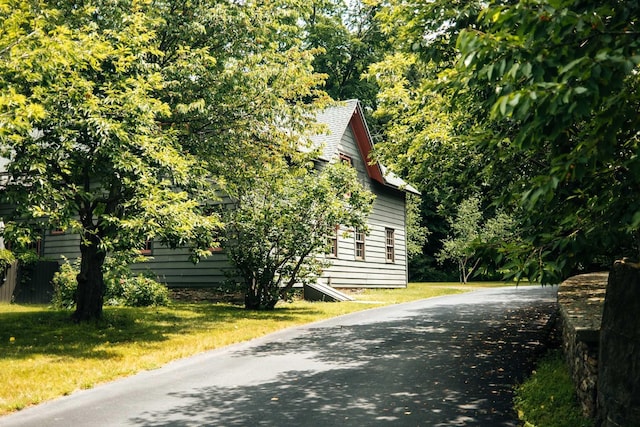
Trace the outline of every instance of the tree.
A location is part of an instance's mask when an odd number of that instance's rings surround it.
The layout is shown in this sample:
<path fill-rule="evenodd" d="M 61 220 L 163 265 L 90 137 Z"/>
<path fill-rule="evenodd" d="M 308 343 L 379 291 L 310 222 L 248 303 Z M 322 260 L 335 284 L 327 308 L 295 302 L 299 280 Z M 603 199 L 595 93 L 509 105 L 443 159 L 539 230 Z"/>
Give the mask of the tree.
<path fill-rule="evenodd" d="M 480 198 L 476 196 L 465 200 L 459 206 L 455 217 L 448 218 L 453 234 L 443 241 L 443 248 L 438 255 L 438 261 L 452 260 L 457 263 L 461 283 L 467 283 L 468 279 L 474 274 L 482 261 L 481 252 L 477 250 L 480 245 L 489 245 L 511 240 L 515 230 L 512 218 L 501 212 L 490 218 L 484 218 Z"/>
<path fill-rule="evenodd" d="M 398 163 L 427 185 L 438 182 L 451 207 L 460 194 L 447 189 L 460 188 L 463 194 L 478 192 L 517 217 L 523 239 L 506 243 L 499 253 L 513 275 L 552 283 L 567 275 L 606 264 L 628 251 L 636 251 L 640 214 L 638 210 L 638 145 L 638 6 L 628 2 L 586 2 L 530 0 L 511 4 L 462 2 L 464 13 L 443 26 L 425 25 L 440 20 L 434 12 L 443 3 L 431 2 L 406 15 L 409 26 L 398 35 L 404 45 L 422 35 L 428 42 L 411 52 L 405 49 L 369 74 L 400 83 L 384 95 L 383 112 L 395 119 L 389 124 L 399 148 L 390 143 L 389 158 L 399 151 Z M 431 36 L 435 27 L 442 40 L 448 40 L 446 62 L 437 64 Z M 390 2 L 389 10 L 396 10 L 402 2 Z"/>
<path fill-rule="evenodd" d="M 425 225 L 422 224 L 420 212 L 420 197 L 409 193 L 407 193 L 406 200 L 406 213 L 405 211 L 406 225 L 407 255 L 409 260 L 420 255 L 430 233 L 429 228 Z"/>
<path fill-rule="evenodd" d="M 367 110 L 374 109 L 378 88 L 374 81 L 362 79 L 362 75 L 370 64 L 380 60 L 388 46 L 387 41 L 374 18 L 378 6 L 360 0 L 347 2 L 340 0 L 315 0 L 308 5 L 304 15 L 305 23 L 304 27 L 305 31 L 304 42 L 308 47 L 319 50 L 313 61 L 314 70 L 327 75 L 324 88 L 331 97 L 338 100 L 359 99 Z"/>
<path fill-rule="evenodd" d="M 376 145 L 376 152 L 382 161 L 399 175 L 405 177 L 421 190 L 422 196 L 421 217 L 432 233 L 421 255 L 411 260 L 410 275 L 417 280 L 448 280 L 454 273 L 436 262 L 436 255 L 442 248 L 441 240 L 450 234 L 449 224 L 437 206 L 442 205 L 446 212 L 452 212 L 464 199 L 476 194 L 483 194 L 491 182 L 483 174 L 483 157 L 477 154 L 467 138 L 458 138 L 456 132 L 458 116 L 464 113 L 450 108 L 453 91 L 439 91 L 437 85 L 440 78 L 447 78 L 447 70 L 456 63 L 455 41 L 458 33 L 475 19 L 481 7 L 481 1 L 441 1 L 437 0 L 417 5 L 408 2 L 396 1 L 379 2 L 375 19 L 391 46 L 382 60 L 370 66 L 366 74 L 367 78 L 375 81 L 380 89 L 374 115 L 382 125 L 383 141 Z M 477 180 L 465 179 L 476 172 Z"/>
<path fill-rule="evenodd" d="M 176 130 L 182 147 L 203 162 L 218 187 L 233 195 L 250 186 L 250 181 L 260 174 L 263 165 L 281 161 L 286 157 L 297 156 L 303 134 L 314 133 L 315 110 L 326 105 L 329 99 L 321 89 L 325 77 L 312 69 L 315 50 L 307 50 L 302 43 L 302 30 L 299 26 L 302 10 L 299 0 L 226 2 L 211 0 L 156 1 L 155 13 L 163 20 L 157 29 L 160 54 L 154 59 L 167 83 L 159 95 L 172 109 L 172 116 L 163 120 L 165 126 Z"/>
<path fill-rule="evenodd" d="M 18 245 L 34 238 L 22 230 L 43 227 L 69 229 L 80 234 L 81 265 L 78 277 L 77 308 L 72 317 L 78 322 L 101 317 L 105 289 L 102 268 L 107 252 L 140 249 L 146 238 L 156 238 L 173 247 L 198 242 L 215 245 L 213 233 L 220 224 L 218 217 L 205 215 L 200 209 L 200 199 L 206 184 L 195 159 L 182 151 L 173 132 L 164 130 L 159 121 L 170 114 L 169 106 L 155 96 L 164 84 L 162 77 L 147 58 L 158 54 L 154 29 L 158 22 L 148 16 L 145 3 L 119 4 L 79 7 L 69 14 L 53 9 L 41 9 L 28 3 L 12 1 L 4 4 L 3 30 L 0 42 L 2 91 L 0 98 L 2 156 L 9 159 L 7 169 L 10 179 L 3 191 L 7 201 L 16 208 L 13 221 L 6 224 L 8 237 Z M 194 256 L 201 255 L 195 245 Z"/>
<path fill-rule="evenodd" d="M 505 248 L 526 274 L 544 282 L 555 281 L 583 266 L 594 264 L 602 257 L 608 267 L 615 258 L 629 251 L 638 253 L 640 214 L 637 188 L 640 183 L 638 157 L 638 83 L 638 23 L 640 8 L 637 4 L 612 2 L 600 3 L 557 1 L 527 1 L 505 7 L 494 2 L 484 11 L 479 22 L 482 32 L 471 29 L 463 32 L 458 40 L 461 56 L 455 83 L 466 96 L 465 108 L 475 111 L 491 111 L 482 123 L 489 132 L 470 134 L 479 150 L 493 153 L 492 165 L 517 159 L 527 162 L 518 168 L 504 169 L 513 183 L 496 194 L 503 200 L 519 200 L 525 209 L 523 221 L 528 237 L 524 244 Z"/>
<path fill-rule="evenodd" d="M 231 208 L 226 211 L 227 233 L 225 246 L 231 259 L 244 283 L 246 309 L 272 309 L 279 299 L 285 299 L 294 284 L 312 281 L 320 274 L 323 263 L 319 256 L 326 251 L 329 240 L 338 225 L 349 228 L 366 228 L 366 218 L 372 207 L 373 196 L 358 183 L 355 170 L 341 163 L 327 165 L 319 172 L 304 166 L 296 168 L 276 168 L 265 170 L 260 179 L 233 201 Z"/>
<path fill-rule="evenodd" d="M 80 233 L 82 258 L 75 320 L 82 321 L 101 316 L 104 282 L 101 267 L 108 251 L 135 251 L 150 237 L 170 246 L 191 246 L 194 261 L 207 254 L 206 248 L 215 246 L 221 224 L 211 205 L 216 202 L 214 190 L 223 189 L 231 194 L 250 184 L 264 164 L 297 156 L 301 137 L 313 120 L 314 99 L 325 99 L 318 87 L 323 79 L 311 69 L 312 52 L 302 50 L 296 16 L 284 3 L 195 1 L 149 2 L 106 2 L 96 6 L 84 6 L 71 2 L 57 2 L 57 9 L 15 0 L 0 4 L 3 26 L 0 35 L 0 134 L 3 156 L 9 159 L 8 172 L 12 179 L 3 194 L 17 208 L 14 222 L 7 224 L 7 232 L 17 245 L 34 239 L 27 231 L 36 227 L 66 228 Z"/>

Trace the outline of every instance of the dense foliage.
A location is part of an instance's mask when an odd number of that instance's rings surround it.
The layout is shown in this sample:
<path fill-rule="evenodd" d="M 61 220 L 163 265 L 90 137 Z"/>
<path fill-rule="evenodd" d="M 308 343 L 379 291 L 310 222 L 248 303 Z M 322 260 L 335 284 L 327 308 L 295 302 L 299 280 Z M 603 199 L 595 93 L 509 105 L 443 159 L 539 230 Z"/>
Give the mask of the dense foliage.
<path fill-rule="evenodd" d="M 496 2 L 430 2 L 419 6 L 393 1 L 384 2 L 384 11 L 378 15 L 397 49 L 368 71 L 381 87 L 378 114 L 393 118 L 386 129 L 392 141 L 379 151 L 399 170 L 407 172 L 423 191 L 432 193 L 447 211 L 453 211 L 463 198 L 476 193 L 511 213 L 519 221 L 520 238 L 506 242 L 501 249 L 488 251 L 493 261 L 500 259 L 513 276 L 551 282 L 575 272 L 610 265 L 614 257 L 626 254 L 637 255 L 640 223 L 638 117 L 638 23 L 640 7 L 633 2 L 598 2 L 550 0 L 529 0 L 512 3 Z"/>
<path fill-rule="evenodd" d="M 324 97 L 316 89 L 323 79 L 311 69 L 312 52 L 302 49 L 295 9 L 260 2 L 194 1 L 107 1 L 92 5 L 68 0 L 54 3 L 4 0 L 0 4 L 0 154 L 9 161 L 7 168 L 10 179 L 3 190 L 4 201 L 17 208 L 6 224 L 6 234 L 16 247 L 35 241 L 34 228 L 68 229 L 81 234 L 81 261 L 75 319 L 80 321 L 101 316 L 105 288 L 102 268 L 107 252 L 136 252 L 150 237 L 170 247 L 190 246 L 194 262 L 216 245 L 222 224 L 209 205 L 215 202 L 214 186 L 233 192 L 252 184 L 251 179 L 262 165 L 295 152 L 310 121 L 313 101 Z"/>
<path fill-rule="evenodd" d="M 112 260 L 106 259 L 109 265 L 106 269 L 104 277 L 105 283 L 105 304 L 111 306 L 128 306 L 132 307 L 165 306 L 169 304 L 169 292 L 166 286 L 155 280 L 151 275 L 135 274 L 126 267 L 121 265 L 114 268 L 115 264 Z M 52 301 L 53 307 L 65 309 L 74 309 L 76 305 L 76 296 L 78 283 L 76 278 L 79 270 L 77 263 L 65 262 L 55 274 L 52 281 L 54 291 Z"/>
<path fill-rule="evenodd" d="M 331 237 L 335 233 L 338 225 L 345 230 L 357 228 L 366 230 L 366 217 L 372 209 L 373 195 L 360 185 L 355 169 L 340 163 L 325 165 L 320 173 L 304 166 L 291 170 L 265 170 L 256 185 L 247 189 L 234 200 L 225 217 L 227 223 L 225 248 L 244 283 L 245 306 L 252 309 L 272 309 L 279 299 L 286 299 L 294 284 L 305 283 L 317 279 L 324 264 L 318 255 L 326 251 Z"/>
<path fill-rule="evenodd" d="M 472 196 L 459 204 L 456 214 L 449 219 L 451 232 L 443 241 L 443 248 L 437 255 L 437 259 L 441 262 L 449 260 L 457 264 L 460 282 L 466 284 L 473 274 L 482 270 L 486 274 L 491 267 L 485 264 L 484 269 L 479 269 L 482 260 L 479 247 L 485 246 L 485 250 L 490 245 L 496 247 L 504 244 L 504 242 L 512 241 L 516 231 L 513 219 L 509 216 L 502 212 L 498 212 L 494 217 L 486 217 L 483 213 L 480 197 Z"/>
<path fill-rule="evenodd" d="M 318 50 L 312 63 L 316 71 L 326 74 L 325 90 L 334 99 L 339 100 L 358 99 L 363 104 L 369 125 L 373 125 L 375 135 L 377 126 L 368 114 L 375 108 L 376 96 L 378 89 L 375 81 L 362 79 L 362 75 L 372 63 L 379 61 L 390 48 L 388 40 L 382 33 L 379 23 L 374 18 L 379 6 L 369 2 L 334 0 L 311 1 L 303 14 L 304 40 L 305 45 Z"/>

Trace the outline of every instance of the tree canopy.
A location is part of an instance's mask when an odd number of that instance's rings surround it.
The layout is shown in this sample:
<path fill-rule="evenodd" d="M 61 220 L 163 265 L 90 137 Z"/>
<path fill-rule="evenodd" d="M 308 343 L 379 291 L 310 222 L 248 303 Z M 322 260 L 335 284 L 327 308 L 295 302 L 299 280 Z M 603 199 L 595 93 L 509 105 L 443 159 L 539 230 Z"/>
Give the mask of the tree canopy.
<path fill-rule="evenodd" d="M 460 202 L 455 216 L 448 218 L 452 234 L 443 240 L 443 249 L 436 255 L 440 263 L 449 260 L 454 261 L 457 265 L 460 281 L 466 284 L 481 265 L 482 259 L 481 254 L 477 247 L 484 245 L 501 245 L 508 241 L 513 240 L 516 233 L 513 219 L 501 211 L 492 217 L 486 217 L 483 212 L 481 199 L 477 196 L 472 196 Z"/>
<path fill-rule="evenodd" d="M 357 1 L 346 2 L 342 0 L 312 1 L 303 15 L 304 23 L 304 45 L 318 50 L 312 63 L 316 71 L 327 75 L 324 89 L 335 100 L 359 99 L 367 111 L 374 109 L 378 88 L 375 81 L 362 79 L 363 74 L 371 63 L 378 62 L 389 48 L 388 40 L 382 33 L 378 22 L 374 19 L 378 6 L 372 3 Z"/>
<path fill-rule="evenodd" d="M 424 191 L 433 191 L 450 209 L 470 194 L 477 193 L 516 214 L 523 238 L 506 244 L 496 256 L 506 260 L 506 267 L 517 277 L 526 276 L 546 282 L 555 281 L 567 274 L 612 262 L 614 257 L 637 250 L 640 221 L 638 146 L 638 29 L 639 7 L 631 2 L 582 2 L 555 0 L 528 0 L 515 3 L 487 2 L 432 2 L 419 6 L 389 0 L 379 17 L 396 39 L 396 49 L 386 60 L 371 67 L 369 76 L 376 79 L 381 88 L 378 114 L 394 117 L 387 128 L 391 142 L 379 151 L 399 170 L 408 172 Z M 402 18 L 406 25 L 397 31 L 393 20 Z"/>
<path fill-rule="evenodd" d="M 296 15 L 283 4 L 264 5 L 259 2 L 178 1 L 166 2 L 103 2 L 94 6 L 65 1 L 54 4 L 8 0 L 0 3 L 1 24 L 0 47 L 0 144 L 10 178 L 3 194 L 16 210 L 12 221 L 7 222 L 7 234 L 17 244 L 33 240 L 28 230 L 44 227 L 69 229 L 81 234 L 81 263 L 75 320 L 93 319 L 101 314 L 104 291 L 102 268 L 107 251 L 140 250 L 146 238 L 155 238 L 169 246 L 190 246 L 195 260 L 207 253 L 206 249 L 216 245 L 222 221 L 208 206 L 215 200 L 214 189 L 223 188 L 231 192 L 252 178 L 265 162 L 280 161 L 296 152 L 302 136 L 311 121 L 314 101 L 325 96 L 317 89 L 323 78 L 311 69 L 312 52 L 302 49 Z"/>

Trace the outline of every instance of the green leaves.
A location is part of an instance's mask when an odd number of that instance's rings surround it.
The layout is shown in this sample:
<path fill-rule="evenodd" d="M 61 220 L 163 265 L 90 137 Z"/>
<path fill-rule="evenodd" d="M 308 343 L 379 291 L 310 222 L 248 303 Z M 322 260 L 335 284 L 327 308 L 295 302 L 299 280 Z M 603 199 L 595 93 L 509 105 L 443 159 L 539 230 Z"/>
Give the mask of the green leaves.
<path fill-rule="evenodd" d="M 258 308 L 264 308 L 284 297 L 293 284 L 313 280 L 320 274 L 322 262 L 318 257 L 326 248 L 329 236 L 338 224 L 347 228 L 364 228 L 374 197 L 359 184 L 355 170 L 340 163 L 325 165 L 319 172 L 312 169 L 266 168 L 258 180 L 247 186 L 233 204 L 233 208 L 225 212 L 227 225 L 225 246 L 244 283 L 246 294 L 258 297 Z"/>
<path fill-rule="evenodd" d="M 372 67 L 382 86 L 388 81 L 395 91 L 381 91 L 379 114 L 389 120 L 387 131 L 391 141 L 377 150 L 400 171 L 406 171 L 414 182 L 422 182 L 421 188 L 431 192 L 451 210 L 462 200 L 477 191 L 494 201 L 494 205 L 518 214 L 525 243 L 506 244 L 501 255 L 519 275 L 554 280 L 592 263 L 609 263 L 618 252 L 633 248 L 638 225 L 637 216 L 639 175 L 638 116 L 638 61 L 640 8 L 634 3 L 526 0 L 507 5 L 503 2 L 447 4 L 437 1 L 415 7 L 392 1 L 381 15 L 389 26 L 388 15 L 407 23 L 398 33 L 395 58 L 413 58 L 409 67 L 398 60 L 384 62 Z M 405 43 L 416 44 L 416 38 L 432 36 L 428 32 L 441 27 L 444 9 L 452 21 L 442 33 L 434 34 L 434 39 L 447 38 L 447 55 L 436 55 L 432 46 L 422 45 L 418 50 L 405 48 Z M 433 64 L 442 56 L 451 59 Z"/>
<path fill-rule="evenodd" d="M 503 212 L 498 212 L 494 217 L 486 217 L 481 206 L 481 199 L 476 195 L 462 201 L 459 206 L 455 215 L 448 218 L 452 233 L 443 241 L 443 248 L 437 255 L 438 262 L 443 262 L 449 259 L 457 263 L 461 282 L 466 283 L 480 264 L 482 255 L 478 248 L 482 246 L 504 246 L 506 242 L 514 241 L 513 235 L 517 232 L 514 219 Z M 502 256 L 499 252 L 495 259 L 498 264 L 502 264 Z"/>
<path fill-rule="evenodd" d="M 54 226 L 71 223 L 74 216 L 79 216 L 81 221 L 80 233 L 99 234 L 104 249 L 118 250 L 136 246 L 148 235 L 157 235 L 173 245 L 194 242 L 196 230 L 209 229 L 209 241 L 219 221 L 199 216 L 195 201 L 200 196 L 186 191 L 205 185 L 194 158 L 182 151 L 175 138 L 175 131 L 160 128 L 160 121 L 171 114 L 171 107 L 156 96 L 166 86 L 163 77 L 148 58 L 161 56 L 154 29 L 159 21 L 152 18 L 144 3 L 131 6 L 104 4 L 99 7 L 104 19 L 95 21 L 92 7 L 70 11 L 31 10 L 26 3 L 13 2 L 16 8 L 10 21 L 3 23 L 0 46 L 5 46 L 0 64 L 0 78 L 5 83 L 0 91 L 0 140 L 4 155 L 10 159 L 8 170 L 14 180 L 5 193 L 9 201 L 18 207 L 16 217 L 26 215 L 50 222 Z"/>

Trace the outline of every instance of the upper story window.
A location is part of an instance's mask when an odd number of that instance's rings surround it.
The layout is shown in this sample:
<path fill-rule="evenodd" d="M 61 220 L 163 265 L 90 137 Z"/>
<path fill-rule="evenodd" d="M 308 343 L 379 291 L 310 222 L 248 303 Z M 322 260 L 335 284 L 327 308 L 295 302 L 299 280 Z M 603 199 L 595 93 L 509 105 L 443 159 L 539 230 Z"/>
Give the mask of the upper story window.
<path fill-rule="evenodd" d="M 395 262 L 395 242 L 394 229 L 387 228 L 385 229 L 386 239 L 386 261 L 391 263 Z"/>
<path fill-rule="evenodd" d="M 339 155 L 340 162 L 347 164 L 350 166 L 353 166 L 352 158 L 346 155 L 342 154 Z"/>
<path fill-rule="evenodd" d="M 365 235 L 364 231 L 360 229 L 356 229 L 354 235 L 355 233 L 355 258 L 359 260 L 365 260 Z"/>

